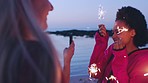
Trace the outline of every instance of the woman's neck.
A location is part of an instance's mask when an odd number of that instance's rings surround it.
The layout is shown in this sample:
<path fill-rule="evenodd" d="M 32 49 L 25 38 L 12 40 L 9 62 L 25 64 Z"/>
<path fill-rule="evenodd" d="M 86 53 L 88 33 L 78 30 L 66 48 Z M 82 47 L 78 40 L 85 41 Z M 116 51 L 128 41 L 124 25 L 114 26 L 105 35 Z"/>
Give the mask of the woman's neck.
<path fill-rule="evenodd" d="M 137 47 L 133 44 L 129 45 L 126 46 L 127 52 L 128 54 L 135 50 L 138 50 L 138 47 Z"/>
<path fill-rule="evenodd" d="M 24 39 L 30 41 L 28 40 L 36 41 L 38 39 L 36 39 L 34 35 L 33 37 L 33 35 L 30 31 L 26 31 L 28 32 L 24 35 Z"/>

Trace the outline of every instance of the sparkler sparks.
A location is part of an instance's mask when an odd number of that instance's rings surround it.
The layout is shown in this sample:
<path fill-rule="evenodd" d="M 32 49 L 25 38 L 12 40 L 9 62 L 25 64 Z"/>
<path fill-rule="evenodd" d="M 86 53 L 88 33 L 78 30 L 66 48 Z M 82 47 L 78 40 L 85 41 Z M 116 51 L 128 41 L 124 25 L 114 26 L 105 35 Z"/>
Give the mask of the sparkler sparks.
<path fill-rule="evenodd" d="M 98 15 L 98 19 L 104 19 L 105 12 L 103 8 L 103 6 L 99 5 Z"/>
<path fill-rule="evenodd" d="M 112 75 L 109 77 L 109 80 L 116 80 L 116 77 Z"/>
<path fill-rule="evenodd" d="M 100 67 L 99 69 L 95 63 L 91 64 L 91 65 L 89 69 L 90 72 L 89 75 L 90 73 L 89 77 L 91 78 L 92 75 L 95 75 L 96 76 L 98 71 L 101 72 Z M 91 80 L 91 79 L 90 78 L 90 80 Z"/>
<path fill-rule="evenodd" d="M 117 82 L 115 83 L 119 83 L 119 82 L 116 78 L 116 77 L 112 75 L 108 78 L 106 77 L 105 76 L 106 80 L 115 80 Z"/>
<path fill-rule="evenodd" d="M 148 76 L 148 73 L 145 73 L 144 76 Z"/>
<path fill-rule="evenodd" d="M 117 26 L 117 32 L 118 36 L 120 33 L 128 31 L 128 29 L 124 27 L 119 28 L 119 26 Z"/>

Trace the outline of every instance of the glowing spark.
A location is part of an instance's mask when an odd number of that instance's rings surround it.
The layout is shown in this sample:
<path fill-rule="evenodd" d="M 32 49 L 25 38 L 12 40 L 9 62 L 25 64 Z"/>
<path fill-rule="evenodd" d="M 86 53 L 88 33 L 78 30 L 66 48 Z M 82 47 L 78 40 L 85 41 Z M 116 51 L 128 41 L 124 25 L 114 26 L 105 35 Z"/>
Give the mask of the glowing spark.
<path fill-rule="evenodd" d="M 112 75 L 109 77 L 109 80 L 116 80 L 116 77 Z"/>
<path fill-rule="evenodd" d="M 106 77 L 105 76 L 106 80 L 110 80 Z"/>
<path fill-rule="evenodd" d="M 108 78 L 106 77 L 105 76 L 106 80 L 115 80 L 117 82 L 115 83 L 119 83 L 119 82 L 116 78 L 116 77 L 112 75 Z"/>
<path fill-rule="evenodd" d="M 99 69 L 95 63 L 91 64 L 91 65 L 89 69 L 90 73 L 88 74 L 90 74 L 89 76 L 91 79 L 91 77 L 93 73 L 96 77 L 98 71 L 101 72 L 100 67 Z"/>
<path fill-rule="evenodd" d="M 103 6 L 99 5 L 98 15 L 98 19 L 104 19 L 105 12 L 103 8 Z"/>
<path fill-rule="evenodd" d="M 144 76 L 148 76 L 148 73 L 145 73 Z"/>
<path fill-rule="evenodd" d="M 121 34 L 120 33 L 128 31 L 128 29 L 124 27 L 119 28 L 119 25 L 117 28 L 117 34 Z"/>

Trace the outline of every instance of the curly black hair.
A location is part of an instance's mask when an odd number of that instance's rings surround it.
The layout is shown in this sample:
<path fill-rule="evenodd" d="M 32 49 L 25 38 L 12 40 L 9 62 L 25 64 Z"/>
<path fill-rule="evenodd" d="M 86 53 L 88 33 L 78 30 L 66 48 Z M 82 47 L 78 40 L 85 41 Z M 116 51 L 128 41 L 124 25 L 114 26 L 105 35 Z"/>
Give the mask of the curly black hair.
<path fill-rule="evenodd" d="M 136 34 L 134 37 L 134 40 L 133 41 L 135 46 L 138 47 L 145 46 L 148 42 L 148 32 L 147 25 L 144 15 L 137 9 L 130 6 L 126 6 L 128 7 L 123 7 L 120 9 L 118 9 L 116 16 L 116 20 L 114 21 L 120 20 L 124 21 L 130 28 L 135 30 Z"/>

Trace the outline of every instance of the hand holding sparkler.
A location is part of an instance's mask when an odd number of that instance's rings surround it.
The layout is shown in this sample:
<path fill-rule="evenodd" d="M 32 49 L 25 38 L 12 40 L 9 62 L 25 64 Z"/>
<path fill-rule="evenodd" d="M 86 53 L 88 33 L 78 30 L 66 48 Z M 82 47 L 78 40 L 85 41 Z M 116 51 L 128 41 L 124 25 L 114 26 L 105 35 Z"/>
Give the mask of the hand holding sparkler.
<path fill-rule="evenodd" d="M 103 6 L 99 5 L 98 16 L 98 18 L 99 20 L 104 19 L 105 11 L 103 8 Z M 107 32 L 106 34 L 106 30 L 105 25 L 101 24 L 99 26 L 99 32 L 102 37 L 106 36 Z"/>
<path fill-rule="evenodd" d="M 66 64 L 71 62 L 71 60 L 74 54 L 75 48 L 75 44 L 73 40 L 69 47 L 64 49 L 63 53 L 64 57 L 64 63 L 66 63 Z"/>
<path fill-rule="evenodd" d="M 70 33 L 69 38 L 69 44 L 70 46 L 73 41 L 73 35 L 74 34 Z"/>
<path fill-rule="evenodd" d="M 70 66 L 71 60 L 74 54 L 75 49 L 75 45 L 74 40 L 69 47 L 64 49 L 63 56 L 64 54 L 64 64 L 63 71 L 63 75 L 66 79 L 65 83 L 69 83 L 70 79 Z"/>
<path fill-rule="evenodd" d="M 105 25 L 101 24 L 99 26 L 99 34 L 103 37 L 107 35 L 106 29 Z"/>

